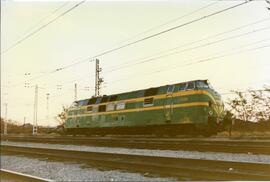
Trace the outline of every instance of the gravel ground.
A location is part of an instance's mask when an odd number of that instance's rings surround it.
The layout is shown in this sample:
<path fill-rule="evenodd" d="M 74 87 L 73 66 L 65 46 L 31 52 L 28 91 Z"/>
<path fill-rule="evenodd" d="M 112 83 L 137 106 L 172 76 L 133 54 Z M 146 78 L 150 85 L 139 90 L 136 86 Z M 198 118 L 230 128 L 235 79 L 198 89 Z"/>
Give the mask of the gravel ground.
<path fill-rule="evenodd" d="M 111 171 L 101 171 L 78 164 L 70 163 L 55 162 L 43 160 L 29 158 L 20 156 L 1 155 L 1 168 L 2 168 L 19 172 L 36 176 L 48 179 L 59 181 L 109 181 L 107 182 L 114 181 L 177 181 L 172 178 L 162 178 L 146 177 L 142 175 L 137 173 L 133 173 L 123 172 L 115 170 Z"/>
<path fill-rule="evenodd" d="M 66 145 L 56 144 L 50 144 L 32 143 L 10 142 L 2 141 L 0 145 L 8 145 L 28 147 L 49 148 L 54 149 L 75 150 L 79 151 L 102 152 L 124 154 L 142 155 L 149 156 L 161 156 L 166 157 L 183 158 L 202 159 L 211 160 L 230 161 L 245 162 L 270 164 L 270 155 L 255 155 L 250 153 L 246 154 L 220 153 L 222 152 L 207 152 L 187 151 L 183 151 L 161 150 L 156 150 L 138 149 L 116 148 L 101 147 L 85 146 Z"/>

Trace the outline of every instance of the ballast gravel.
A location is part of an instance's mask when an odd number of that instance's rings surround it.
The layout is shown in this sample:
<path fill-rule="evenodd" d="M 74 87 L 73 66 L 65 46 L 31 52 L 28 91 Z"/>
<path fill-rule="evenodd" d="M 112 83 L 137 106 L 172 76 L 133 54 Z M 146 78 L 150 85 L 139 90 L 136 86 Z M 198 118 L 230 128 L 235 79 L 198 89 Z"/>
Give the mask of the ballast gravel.
<path fill-rule="evenodd" d="M 56 181 L 109 181 L 107 182 L 114 181 L 176 181 L 176 179 L 170 178 L 162 178 L 146 177 L 142 175 L 137 173 L 133 173 L 123 172 L 115 170 L 109 171 L 103 171 L 83 166 L 83 165 L 71 163 L 56 162 L 43 160 L 35 159 L 19 156 L 1 155 L 1 168 L 2 168 L 14 171 L 39 177 Z"/>
<path fill-rule="evenodd" d="M 110 153 L 123 154 L 138 155 L 149 156 L 170 157 L 177 158 L 200 159 L 210 160 L 227 161 L 244 162 L 257 163 L 270 164 L 270 155 L 256 155 L 251 153 L 243 154 L 228 153 L 214 152 L 209 152 L 187 151 L 183 151 L 161 150 L 138 149 L 119 148 L 101 147 L 87 146 L 65 145 L 59 144 L 29 143 L 1 141 L 1 145 L 8 145 L 26 147 L 47 148 L 51 149 L 55 149 L 70 150 L 78 151 L 99 152 Z"/>

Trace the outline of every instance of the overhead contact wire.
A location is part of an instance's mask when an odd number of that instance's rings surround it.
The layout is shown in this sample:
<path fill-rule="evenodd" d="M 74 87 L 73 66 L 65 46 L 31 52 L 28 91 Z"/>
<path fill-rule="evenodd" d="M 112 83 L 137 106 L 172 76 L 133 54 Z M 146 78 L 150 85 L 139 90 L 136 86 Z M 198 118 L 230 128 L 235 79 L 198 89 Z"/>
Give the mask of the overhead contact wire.
<path fill-rule="evenodd" d="M 191 24 L 208 18 L 215 15 L 220 14 L 226 11 L 230 10 L 248 3 L 255 0 L 248 0 L 246 1 L 241 3 L 215 12 L 204 16 L 199 18 L 182 24 L 168 29 L 162 31 L 146 37 L 140 39 L 127 44 L 121 46 L 113 49 L 108 50 L 104 52 L 98 54 L 92 57 L 84 59 L 75 63 L 68 65 L 58 69 L 54 70 L 54 72 L 63 70 L 64 69 L 68 68 L 86 61 L 92 60 L 98 57 L 114 52 L 121 49 L 135 44 L 152 38 L 163 34 L 169 32 L 183 27 Z"/>
<path fill-rule="evenodd" d="M 34 35 L 42 30 L 46 27 L 54 22 L 61 17 L 67 14 L 72 11 L 72 10 L 76 8 L 86 1 L 87 0 L 83 0 L 85 1 L 82 1 L 73 6 L 59 15 L 48 22 L 37 29 L 31 33 L 19 40 L 15 43 L 3 51 L 2 50 L 1 55 L 6 53 L 13 48 L 17 46 L 21 43 Z"/>

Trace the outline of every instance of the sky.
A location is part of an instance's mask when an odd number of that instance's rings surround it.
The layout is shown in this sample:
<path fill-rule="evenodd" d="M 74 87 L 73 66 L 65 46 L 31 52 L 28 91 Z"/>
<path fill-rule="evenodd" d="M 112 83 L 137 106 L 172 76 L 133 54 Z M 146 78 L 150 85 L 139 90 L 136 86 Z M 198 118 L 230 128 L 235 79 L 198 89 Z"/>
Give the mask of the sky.
<path fill-rule="evenodd" d="M 38 85 L 38 125 L 53 126 L 58 124 L 54 117 L 62 111 L 62 106 L 70 106 L 75 97 L 74 84 L 78 84 L 77 99 L 86 99 L 94 95 L 95 65 L 94 58 L 98 58 L 102 69 L 101 76 L 105 79 L 101 89 L 101 94 L 112 94 L 199 79 L 208 79 L 215 89 L 222 94 L 232 90 L 261 89 L 265 85 L 270 85 L 270 62 L 269 57 L 270 47 L 270 11 L 266 8 L 270 5 L 261 0 L 250 2 L 240 6 L 206 18 L 205 16 L 213 13 L 244 2 L 240 0 L 221 1 L 209 0 L 139 1 L 86 1 L 62 16 L 57 17 L 80 2 L 78 1 L 23 1 L 1 0 L 1 116 L 5 116 L 5 103 L 8 104 L 7 117 L 20 123 L 26 118 L 27 123 L 33 123 L 35 85 Z M 101 56 L 99 54 L 155 34 L 179 25 L 183 26 Z M 49 94 L 48 109 L 47 105 L 46 94 Z M 184 24 L 202 18 L 201 20 L 185 25 Z M 230 95 L 222 95 L 225 101 Z"/>

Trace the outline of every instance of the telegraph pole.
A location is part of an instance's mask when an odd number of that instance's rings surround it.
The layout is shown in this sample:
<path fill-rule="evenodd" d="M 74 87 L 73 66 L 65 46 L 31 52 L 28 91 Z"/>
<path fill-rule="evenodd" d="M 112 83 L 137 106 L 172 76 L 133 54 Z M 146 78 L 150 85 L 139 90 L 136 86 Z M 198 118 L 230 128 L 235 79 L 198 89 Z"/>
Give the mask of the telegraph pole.
<path fill-rule="evenodd" d="M 34 109 L 33 124 L 33 133 L 31 134 L 36 135 L 37 133 L 37 119 L 38 105 L 38 85 L 35 86 L 35 90 L 34 105 Z"/>
<path fill-rule="evenodd" d="M 77 101 L 77 84 L 75 82 L 74 95 L 74 101 Z"/>
<path fill-rule="evenodd" d="M 5 116 L 4 129 L 4 135 L 7 135 L 7 124 L 8 120 L 7 115 L 7 110 L 8 104 L 7 103 L 3 104 L 5 105 Z"/>
<path fill-rule="evenodd" d="M 47 124 L 49 121 L 49 95 L 51 94 L 47 93 L 46 95 L 46 99 L 47 103 L 46 101 L 46 106 L 47 116 L 46 114 Z"/>
<path fill-rule="evenodd" d="M 104 81 L 103 78 L 100 78 L 100 73 L 102 70 L 99 66 L 99 61 L 100 60 L 96 59 L 96 67 L 95 74 L 96 72 L 95 77 L 95 97 L 100 96 L 100 90 L 102 82 Z"/>

